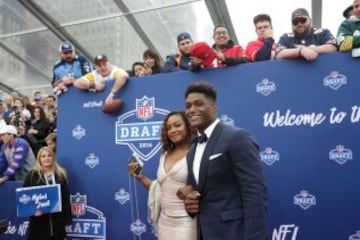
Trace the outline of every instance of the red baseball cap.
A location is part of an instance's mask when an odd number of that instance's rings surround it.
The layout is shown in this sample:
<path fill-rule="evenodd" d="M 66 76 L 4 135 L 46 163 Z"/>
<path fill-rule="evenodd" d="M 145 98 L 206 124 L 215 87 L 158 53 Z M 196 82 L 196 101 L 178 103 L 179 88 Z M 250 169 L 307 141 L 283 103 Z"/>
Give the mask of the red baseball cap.
<path fill-rule="evenodd" d="M 213 62 L 216 56 L 216 55 L 213 49 L 205 42 L 198 42 L 194 44 L 193 45 L 190 52 L 192 56 L 196 57 L 203 60 L 203 62 L 202 63 L 204 67 L 209 68 L 213 67 Z"/>

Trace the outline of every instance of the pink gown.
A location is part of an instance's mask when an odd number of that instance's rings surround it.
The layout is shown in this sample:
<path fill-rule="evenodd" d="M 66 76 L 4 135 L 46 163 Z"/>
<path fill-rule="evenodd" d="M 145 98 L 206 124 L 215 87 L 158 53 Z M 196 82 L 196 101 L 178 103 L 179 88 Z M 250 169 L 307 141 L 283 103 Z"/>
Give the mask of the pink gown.
<path fill-rule="evenodd" d="M 164 167 L 164 165 L 166 154 L 161 154 L 159 166 L 157 173 L 157 179 L 161 187 L 161 199 L 160 203 L 161 209 L 158 224 L 158 240 L 196 240 L 196 218 L 190 218 L 186 211 L 183 200 L 178 199 L 176 193 L 179 188 L 186 185 L 187 175 L 187 167 L 186 156 L 174 164 L 174 165 L 166 174 Z"/>

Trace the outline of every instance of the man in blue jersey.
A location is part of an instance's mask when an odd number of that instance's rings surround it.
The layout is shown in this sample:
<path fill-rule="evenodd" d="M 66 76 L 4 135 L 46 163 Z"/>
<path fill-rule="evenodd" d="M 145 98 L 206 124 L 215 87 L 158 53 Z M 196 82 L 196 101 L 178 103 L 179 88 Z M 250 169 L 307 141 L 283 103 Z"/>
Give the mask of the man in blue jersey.
<path fill-rule="evenodd" d="M 292 14 L 291 18 L 292 24 L 292 32 L 290 33 L 283 34 L 280 38 L 276 51 L 275 58 L 278 59 L 293 59 L 302 58 L 306 60 L 311 61 L 315 60 L 319 55 L 330 52 L 337 51 L 337 47 L 336 40 L 332 33 L 328 29 L 322 28 L 317 29 L 312 27 L 312 20 L 307 10 L 303 8 L 300 8 L 295 10 Z"/>
<path fill-rule="evenodd" d="M 54 88 L 54 93 L 58 95 L 67 90 L 67 86 L 73 84 L 74 80 L 92 71 L 93 69 L 92 65 L 89 60 L 82 56 L 76 55 L 75 51 L 75 47 L 69 42 L 62 42 L 59 47 L 60 56 L 60 60 L 56 62 L 53 68 L 53 76 L 52 85 Z"/>

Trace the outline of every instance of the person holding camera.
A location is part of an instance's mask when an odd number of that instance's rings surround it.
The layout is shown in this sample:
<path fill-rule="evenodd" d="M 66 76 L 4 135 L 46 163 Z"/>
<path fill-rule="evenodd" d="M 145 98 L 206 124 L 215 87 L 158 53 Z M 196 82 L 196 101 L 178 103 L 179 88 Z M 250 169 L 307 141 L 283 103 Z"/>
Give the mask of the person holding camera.
<path fill-rule="evenodd" d="M 18 126 L 22 124 L 26 124 L 29 119 L 31 118 L 31 114 L 29 110 L 25 108 L 24 109 L 23 103 L 21 99 L 18 98 L 14 100 L 14 103 L 13 110 L 9 115 L 9 122 L 7 123 L 10 123 L 15 126 Z"/>
<path fill-rule="evenodd" d="M 191 131 L 190 126 L 183 112 L 171 112 L 164 118 L 161 135 L 161 140 L 163 151 L 160 160 L 156 180 L 152 180 L 145 176 L 141 171 L 141 165 L 135 161 L 129 163 L 128 168 L 129 174 L 135 177 L 145 188 L 149 190 L 149 202 L 151 202 L 151 198 L 155 198 L 154 201 L 159 201 L 161 206 L 153 207 L 160 211 L 159 216 L 156 212 L 151 214 L 151 220 L 155 222 L 155 229 L 157 229 L 157 236 L 159 240 L 165 240 L 169 239 L 176 240 L 195 240 L 197 235 L 196 228 L 196 218 L 191 218 L 187 213 L 182 200 L 176 197 L 176 193 L 178 189 L 186 185 L 187 176 L 188 174 L 187 169 L 186 156 L 190 147 Z"/>

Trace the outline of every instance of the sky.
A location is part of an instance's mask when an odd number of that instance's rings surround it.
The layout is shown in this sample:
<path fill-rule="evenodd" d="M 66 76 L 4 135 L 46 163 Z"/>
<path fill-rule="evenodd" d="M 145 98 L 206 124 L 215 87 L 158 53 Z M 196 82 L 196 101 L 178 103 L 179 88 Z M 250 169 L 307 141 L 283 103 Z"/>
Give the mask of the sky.
<path fill-rule="evenodd" d="M 252 0 L 248 1 L 234 0 L 226 0 L 233 24 L 239 42 L 244 48 L 249 41 L 256 39 L 255 28 L 253 22 L 253 17 L 258 14 L 263 13 L 269 14 L 272 19 L 274 34 L 274 38 L 276 42 L 283 33 L 291 32 L 291 12 L 300 7 L 307 9 L 311 16 L 311 0 Z M 344 19 L 342 15 L 343 11 L 350 5 L 353 3 L 353 0 L 322 0 L 322 7 L 323 11 L 322 16 L 322 27 L 327 28 L 336 36 L 338 27 Z"/>

